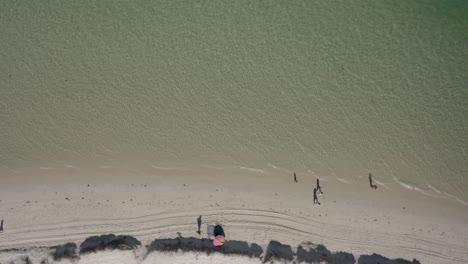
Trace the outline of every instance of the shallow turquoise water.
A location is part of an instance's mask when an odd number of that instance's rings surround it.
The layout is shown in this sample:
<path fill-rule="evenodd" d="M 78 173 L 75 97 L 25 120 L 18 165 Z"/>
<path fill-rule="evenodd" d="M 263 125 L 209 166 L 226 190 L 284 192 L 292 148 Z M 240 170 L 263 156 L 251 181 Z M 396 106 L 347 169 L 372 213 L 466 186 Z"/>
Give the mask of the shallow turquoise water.
<path fill-rule="evenodd" d="M 213 1 L 98 1 L 94 2 L 36 1 L 1 1 L 0 6 L 0 145 L 0 167 L 4 174 L 28 166 L 48 166 L 86 162 L 102 164 L 106 161 L 124 163 L 129 159 L 144 160 L 151 164 L 178 163 L 243 166 L 268 170 L 274 166 L 324 177 L 355 178 L 370 171 L 382 182 L 388 183 L 396 180 L 424 189 L 429 185 L 467 201 L 468 173 L 468 88 L 468 2 L 464 1 Z"/>

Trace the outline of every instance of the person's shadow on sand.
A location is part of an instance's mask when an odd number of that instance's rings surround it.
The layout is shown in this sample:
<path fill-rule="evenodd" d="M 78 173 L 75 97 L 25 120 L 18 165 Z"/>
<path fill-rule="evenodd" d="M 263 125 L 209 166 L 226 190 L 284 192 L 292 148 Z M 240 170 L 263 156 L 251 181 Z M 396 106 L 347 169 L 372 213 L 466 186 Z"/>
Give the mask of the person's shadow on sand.
<path fill-rule="evenodd" d="M 323 193 L 321 187 L 319 183 L 319 179 L 316 180 L 317 187 L 316 188 L 318 193 L 322 195 Z"/>
<path fill-rule="evenodd" d="M 202 216 L 200 215 L 197 219 L 198 230 L 197 233 L 200 234 L 201 234 L 201 226 Z"/>
<path fill-rule="evenodd" d="M 317 194 L 317 188 L 314 188 L 313 194 L 314 198 L 314 204 L 316 204 L 320 205 L 320 202 L 318 201 Z"/>
<path fill-rule="evenodd" d="M 373 189 L 377 189 L 377 185 L 373 184 L 372 176 L 370 172 L 369 175 L 369 183 L 371 188 Z"/>

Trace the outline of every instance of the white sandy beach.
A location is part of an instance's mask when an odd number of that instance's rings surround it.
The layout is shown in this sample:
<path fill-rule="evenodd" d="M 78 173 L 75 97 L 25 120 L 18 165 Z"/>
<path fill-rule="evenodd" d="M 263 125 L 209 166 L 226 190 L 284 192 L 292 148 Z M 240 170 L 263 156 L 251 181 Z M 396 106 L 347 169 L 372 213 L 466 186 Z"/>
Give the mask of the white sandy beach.
<path fill-rule="evenodd" d="M 213 169 L 202 172 L 167 168 L 154 168 L 141 175 L 130 177 L 115 168 L 103 167 L 100 175 L 88 175 L 79 169 L 69 167 L 62 169 L 50 168 L 42 172 L 41 183 L 26 175 L 7 177 L 0 186 L 0 216 L 5 220 L 4 233 L 0 233 L 0 249 L 25 248 L 56 245 L 71 242 L 79 243 L 89 236 L 109 233 L 131 235 L 143 242 L 159 239 L 177 237 L 178 231 L 182 237 L 206 237 L 206 224 L 221 223 L 224 227 L 227 239 L 244 241 L 266 246 L 271 239 L 296 247 L 302 243 L 324 244 L 330 251 L 346 251 L 356 255 L 377 253 L 389 258 L 417 259 L 423 263 L 467 263 L 468 256 L 468 211 L 466 206 L 450 199 L 437 197 L 434 193 L 425 195 L 412 190 L 407 190 L 396 184 L 380 185 L 377 190 L 370 189 L 365 175 L 348 184 L 335 179 L 323 179 L 321 183 L 324 194 L 319 196 L 320 206 L 312 205 L 312 192 L 316 179 L 305 173 L 298 173 L 298 183 L 294 183 L 292 176 L 279 171 L 273 175 L 245 169 L 233 169 L 222 175 Z M 196 233 L 198 216 L 202 216 L 201 236 Z M 60 174 L 66 172 L 77 177 L 60 178 Z"/>

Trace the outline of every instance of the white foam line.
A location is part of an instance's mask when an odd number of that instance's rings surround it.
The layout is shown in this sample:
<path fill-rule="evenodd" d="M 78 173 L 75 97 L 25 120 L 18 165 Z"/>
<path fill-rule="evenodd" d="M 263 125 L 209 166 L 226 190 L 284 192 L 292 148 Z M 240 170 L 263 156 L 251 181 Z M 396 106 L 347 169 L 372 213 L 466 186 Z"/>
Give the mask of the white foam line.
<path fill-rule="evenodd" d="M 339 177 L 337 177 L 335 178 L 342 182 L 348 184 L 352 184 L 350 182 L 346 180 Z"/>
<path fill-rule="evenodd" d="M 278 169 L 278 167 L 270 163 L 269 163 L 266 165 L 272 168 L 277 169 Z"/>
<path fill-rule="evenodd" d="M 433 186 L 429 184 L 426 184 L 428 188 L 441 195 L 446 195 L 446 196 L 451 198 L 462 204 L 466 206 L 468 206 L 468 203 L 459 198 L 454 195 L 439 191 L 438 189 Z"/>
<path fill-rule="evenodd" d="M 177 170 L 181 171 L 186 169 L 179 168 L 167 167 L 162 167 L 154 165 L 150 166 L 155 169 L 162 170 Z"/>
<path fill-rule="evenodd" d="M 277 170 L 280 170 L 288 173 L 292 173 L 293 172 L 289 170 L 284 168 L 279 167 L 271 163 L 267 163 L 267 166 Z"/>
<path fill-rule="evenodd" d="M 76 166 L 72 165 L 64 165 L 64 167 L 69 168 L 74 168 L 72 169 L 78 168 Z"/>
<path fill-rule="evenodd" d="M 382 186 L 387 189 L 389 189 L 385 184 L 377 180 L 373 179 L 373 181 L 377 184 Z"/>
<path fill-rule="evenodd" d="M 455 200 L 466 206 L 468 206 L 468 202 L 467 204 L 466 202 L 462 200 L 457 197 L 456 196 Z"/>
<path fill-rule="evenodd" d="M 436 196 L 429 193 L 428 192 L 421 189 L 415 186 L 401 182 L 398 178 L 394 177 L 392 178 L 403 187 L 407 189 L 416 191 L 427 196 L 433 197 L 437 197 Z"/>
<path fill-rule="evenodd" d="M 53 170 L 56 168 L 50 167 L 39 167 L 40 169 L 45 170 Z"/>
<path fill-rule="evenodd" d="M 404 183 L 400 181 L 399 180 L 398 178 L 394 177 L 392 178 L 397 182 L 403 187 L 410 190 L 421 191 L 422 193 L 422 190 L 420 188 L 413 186 L 409 184 Z"/>
<path fill-rule="evenodd" d="M 429 188 L 435 192 L 439 194 L 441 194 L 443 193 L 434 187 L 428 184 L 427 183 L 428 188 Z"/>
<path fill-rule="evenodd" d="M 449 194 L 445 192 L 444 193 L 444 194 L 460 203 L 466 206 L 468 206 L 468 203 L 455 196 L 451 194 Z"/>
<path fill-rule="evenodd" d="M 254 168 L 246 167 L 241 166 L 240 168 L 239 166 L 239 169 L 244 170 L 253 171 L 251 172 L 256 172 L 264 174 L 267 173 L 263 170 Z"/>
<path fill-rule="evenodd" d="M 226 168 L 219 167 L 208 165 L 201 165 L 202 168 L 204 168 L 218 170 L 223 170 Z"/>
<path fill-rule="evenodd" d="M 109 166 L 103 165 L 98 168 L 102 169 L 106 169 L 115 168 L 113 166 Z"/>

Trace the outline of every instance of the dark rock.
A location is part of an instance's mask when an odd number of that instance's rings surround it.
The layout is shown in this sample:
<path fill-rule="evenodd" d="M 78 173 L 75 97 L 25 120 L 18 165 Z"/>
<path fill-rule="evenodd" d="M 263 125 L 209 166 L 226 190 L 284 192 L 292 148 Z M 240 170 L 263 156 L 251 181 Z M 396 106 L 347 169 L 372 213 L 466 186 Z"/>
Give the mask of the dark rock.
<path fill-rule="evenodd" d="M 50 248 L 54 250 L 54 252 L 52 253 L 54 260 L 60 260 L 63 258 L 73 259 L 78 258 L 77 251 L 76 253 L 77 247 L 78 246 L 74 243 L 66 243 L 68 244 L 60 245 Z"/>
<path fill-rule="evenodd" d="M 315 248 L 310 248 L 308 251 L 301 246 L 299 246 L 296 253 L 297 255 L 297 260 L 300 262 L 325 262 L 332 263 L 333 261 L 333 255 L 325 246 L 321 245 L 317 245 L 317 247 Z"/>
<path fill-rule="evenodd" d="M 377 254 L 374 254 L 370 255 L 361 255 L 358 260 L 358 264 L 420 264 L 420 262 L 414 259 L 411 261 L 406 260 L 402 259 L 397 259 L 391 260 L 387 258 Z"/>
<path fill-rule="evenodd" d="M 356 260 L 353 254 L 345 252 L 337 252 L 333 254 L 333 263 L 348 264 L 355 264 L 356 262 Z"/>
<path fill-rule="evenodd" d="M 264 261 L 265 262 L 276 259 L 281 259 L 290 261 L 293 260 L 295 254 L 292 250 L 290 245 L 284 245 L 277 241 L 274 241 L 274 240 L 269 243 L 265 254 Z"/>

